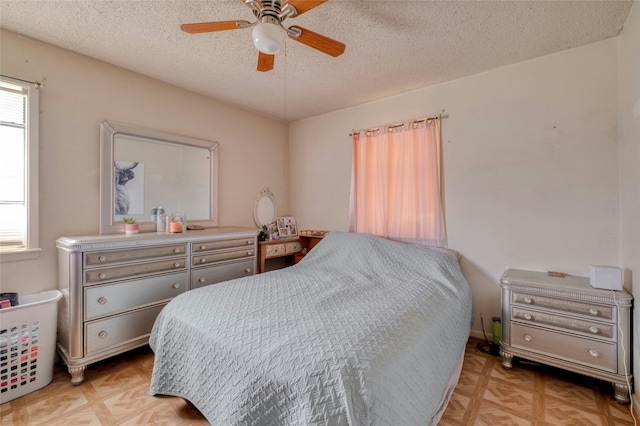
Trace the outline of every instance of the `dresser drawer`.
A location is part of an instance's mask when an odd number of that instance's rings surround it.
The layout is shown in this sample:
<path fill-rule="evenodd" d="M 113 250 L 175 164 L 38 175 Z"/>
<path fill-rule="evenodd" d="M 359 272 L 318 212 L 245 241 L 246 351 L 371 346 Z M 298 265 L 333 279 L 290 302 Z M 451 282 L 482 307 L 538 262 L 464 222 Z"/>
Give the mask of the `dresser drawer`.
<path fill-rule="evenodd" d="M 514 291 L 512 294 L 512 303 L 516 304 L 534 306 L 541 308 L 551 309 L 563 312 L 568 312 L 587 316 L 591 317 L 604 319 L 613 321 L 613 308 L 609 306 L 559 299 L 551 298 L 538 295 L 528 294 Z"/>
<path fill-rule="evenodd" d="M 512 319 L 520 321 L 524 323 L 534 324 L 550 326 L 572 332 L 578 332 L 583 334 L 611 339 L 614 337 L 614 326 L 612 323 L 591 321 L 585 320 L 579 318 L 556 315 L 540 311 L 530 310 L 512 307 Z"/>
<path fill-rule="evenodd" d="M 166 301 L 186 291 L 188 283 L 188 271 L 180 273 L 123 282 L 92 286 L 85 288 L 85 320 L 91 320 L 150 304 Z"/>
<path fill-rule="evenodd" d="M 288 254 L 292 254 L 297 253 L 301 251 L 301 243 L 299 242 L 289 242 L 291 243 L 286 243 L 285 248 L 285 253 Z"/>
<path fill-rule="evenodd" d="M 95 352 L 108 349 L 113 351 L 113 348 L 132 340 L 143 337 L 148 336 L 150 333 L 156 318 L 164 306 L 163 304 L 101 320 L 85 323 L 85 355 L 88 356 Z"/>
<path fill-rule="evenodd" d="M 246 247 L 255 246 L 255 238 L 247 238 L 243 239 L 236 239 L 220 241 L 212 241 L 204 242 L 192 243 L 192 253 L 197 253 L 214 250 L 233 248 L 242 247 Z"/>
<path fill-rule="evenodd" d="M 265 248 L 266 258 L 283 256 L 287 253 L 285 253 L 286 247 L 285 243 L 281 243 L 283 244 L 274 244 L 265 246 Z"/>
<path fill-rule="evenodd" d="M 545 355 L 558 358 L 610 372 L 617 372 L 616 344 L 593 340 L 539 328 L 531 327 L 516 323 L 511 323 L 511 347 L 519 348 Z"/>
<path fill-rule="evenodd" d="M 247 248 L 249 249 L 238 250 L 216 253 L 211 253 L 192 257 L 192 266 L 196 267 L 199 266 L 216 263 L 255 257 L 255 250 L 252 248 Z"/>
<path fill-rule="evenodd" d="M 151 274 L 176 270 L 186 270 L 186 258 L 180 258 L 176 259 L 156 262 L 150 262 L 124 266 L 115 266 L 108 268 L 85 270 L 85 284 L 88 285 L 135 277 Z"/>
<path fill-rule="evenodd" d="M 255 273 L 254 269 L 255 259 L 229 263 L 203 268 L 193 269 L 191 273 L 191 288 L 193 289 L 224 281 L 252 275 Z"/>
<path fill-rule="evenodd" d="M 133 249 L 112 251 L 90 252 L 84 253 L 84 266 L 88 268 L 118 263 L 144 260 L 147 259 L 156 259 L 162 257 L 185 255 L 187 247 L 186 244 L 181 244 L 177 245 L 173 245 L 157 247 L 148 247 Z"/>
<path fill-rule="evenodd" d="M 290 242 L 278 244 L 273 244 L 267 245 L 263 248 L 266 250 L 266 258 L 277 257 L 293 254 L 301 251 L 301 246 L 300 242 L 296 241 L 297 242 Z"/>

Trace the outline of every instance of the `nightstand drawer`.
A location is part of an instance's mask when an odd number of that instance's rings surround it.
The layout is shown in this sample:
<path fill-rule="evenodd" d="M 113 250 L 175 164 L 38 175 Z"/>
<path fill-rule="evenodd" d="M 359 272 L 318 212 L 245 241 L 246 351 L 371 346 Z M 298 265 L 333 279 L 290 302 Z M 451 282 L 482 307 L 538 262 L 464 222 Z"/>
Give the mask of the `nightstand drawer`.
<path fill-rule="evenodd" d="M 286 254 L 292 254 L 297 253 L 301 251 L 301 243 L 299 242 L 292 242 L 290 243 L 286 243 L 285 250 Z"/>
<path fill-rule="evenodd" d="M 614 338 L 614 325 L 611 323 L 599 322 L 583 320 L 578 318 L 551 314 L 546 312 L 524 309 L 517 307 L 512 307 L 512 319 L 525 323 L 549 326 L 564 330 L 570 332 L 577 332 L 588 335 L 610 339 Z"/>
<path fill-rule="evenodd" d="M 282 244 L 267 245 L 265 248 L 266 252 L 266 258 L 282 256 L 286 254 L 286 246 L 283 242 Z"/>
<path fill-rule="evenodd" d="M 610 372 L 617 372 L 616 349 L 615 344 L 598 341 L 548 330 L 525 326 L 517 323 L 513 323 L 511 333 L 511 346 L 524 349 L 544 355 L 558 358 Z"/>
<path fill-rule="evenodd" d="M 566 300 L 558 298 L 553 298 L 537 295 L 518 292 L 514 291 L 512 294 L 512 303 L 515 304 L 534 306 L 538 308 L 543 308 L 550 309 L 562 312 L 568 312 L 601 319 L 613 320 L 613 308 L 609 306 L 579 302 L 578 301 Z"/>

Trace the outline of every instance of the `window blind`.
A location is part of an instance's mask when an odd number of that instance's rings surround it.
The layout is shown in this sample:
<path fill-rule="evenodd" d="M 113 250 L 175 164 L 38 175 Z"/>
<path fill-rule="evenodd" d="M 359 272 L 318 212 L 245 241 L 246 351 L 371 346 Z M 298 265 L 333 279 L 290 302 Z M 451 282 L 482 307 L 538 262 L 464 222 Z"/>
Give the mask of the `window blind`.
<path fill-rule="evenodd" d="M 0 223 L 0 247 L 21 248 L 26 247 L 27 219 L 26 173 L 27 169 L 27 124 L 26 120 L 27 96 L 27 89 L 16 85 L 0 82 Z"/>

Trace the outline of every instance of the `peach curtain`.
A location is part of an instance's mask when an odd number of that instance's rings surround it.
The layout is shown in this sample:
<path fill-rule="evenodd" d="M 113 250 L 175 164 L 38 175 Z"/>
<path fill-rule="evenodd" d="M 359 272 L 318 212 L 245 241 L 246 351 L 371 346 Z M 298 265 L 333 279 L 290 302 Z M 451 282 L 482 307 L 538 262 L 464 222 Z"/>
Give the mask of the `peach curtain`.
<path fill-rule="evenodd" d="M 446 239 L 441 192 L 440 141 L 440 118 L 417 121 L 411 121 L 398 125 L 382 127 L 377 130 L 364 130 L 353 134 L 353 161 L 349 223 L 351 232 L 368 233 L 395 240 L 416 244 L 446 247 Z"/>

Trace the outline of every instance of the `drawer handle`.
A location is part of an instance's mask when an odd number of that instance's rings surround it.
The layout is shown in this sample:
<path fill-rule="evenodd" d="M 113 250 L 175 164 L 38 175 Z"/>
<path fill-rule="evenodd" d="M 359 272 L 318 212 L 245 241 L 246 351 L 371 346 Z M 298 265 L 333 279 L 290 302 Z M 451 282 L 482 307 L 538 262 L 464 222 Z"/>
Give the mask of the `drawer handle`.
<path fill-rule="evenodd" d="M 102 339 L 103 339 L 107 338 L 108 334 L 106 331 L 102 331 L 98 333 L 98 337 Z"/>
<path fill-rule="evenodd" d="M 180 263 L 179 262 L 175 262 L 174 265 L 175 269 L 176 268 L 180 267 Z"/>
<path fill-rule="evenodd" d="M 253 256 L 254 253 L 252 251 L 248 251 L 247 254 L 247 256 Z"/>
<path fill-rule="evenodd" d="M 197 280 L 201 283 L 204 283 L 205 282 L 205 278 L 203 277 L 201 277 Z"/>
<path fill-rule="evenodd" d="M 598 328 L 594 326 L 590 326 L 589 329 L 590 332 L 594 334 L 598 334 L 599 333 L 599 329 Z"/>
<path fill-rule="evenodd" d="M 523 337 L 525 341 L 530 342 L 532 340 L 532 336 L 528 334 L 525 334 Z"/>
<path fill-rule="evenodd" d="M 526 297 L 525 296 L 524 301 L 527 304 L 531 304 L 533 302 L 531 298 L 530 297 Z"/>
<path fill-rule="evenodd" d="M 247 239 L 246 244 L 249 245 L 253 244 L 253 240 L 248 240 Z"/>
<path fill-rule="evenodd" d="M 251 268 L 246 268 L 245 271 L 247 273 L 251 273 Z"/>
<path fill-rule="evenodd" d="M 201 245 L 200 248 L 201 250 L 205 250 L 206 248 L 206 246 L 205 245 Z"/>
<path fill-rule="evenodd" d="M 173 283 L 172 287 L 175 289 L 177 289 L 181 286 L 180 285 L 178 282 L 174 282 L 176 283 Z"/>
<path fill-rule="evenodd" d="M 593 307 L 589 309 L 589 314 L 593 316 L 597 316 L 599 313 L 598 309 Z"/>
<path fill-rule="evenodd" d="M 206 263 L 206 259 L 205 258 L 201 258 L 200 261 L 200 263 Z"/>
<path fill-rule="evenodd" d="M 102 272 L 104 273 L 101 273 L 97 276 L 101 279 L 107 278 L 106 277 L 106 273 Z"/>
<path fill-rule="evenodd" d="M 102 255 L 101 256 L 100 255 L 98 259 L 100 262 L 104 262 L 106 260 L 106 256 Z"/>
<path fill-rule="evenodd" d="M 525 313 L 524 316 L 525 319 L 528 320 L 532 320 L 532 315 L 529 313 Z"/>
<path fill-rule="evenodd" d="M 599 357 L 599 352 L 597 350 L 593 349 L 589 349 L 588 351 L 589 355 L 595 358 Z"/>
<path fill-rule="evenodd" d="M 97 302 L 102 305 L 106 304 L 107 303 L 107 299 L 105 297 L 102 297 L 98 298 Z"/>
<path fill-rule="evenodd" d="M 174 251 L 174 253 L 179 253 L 181 252 L 180 248 L 175 248 Z"/>

